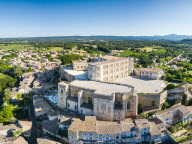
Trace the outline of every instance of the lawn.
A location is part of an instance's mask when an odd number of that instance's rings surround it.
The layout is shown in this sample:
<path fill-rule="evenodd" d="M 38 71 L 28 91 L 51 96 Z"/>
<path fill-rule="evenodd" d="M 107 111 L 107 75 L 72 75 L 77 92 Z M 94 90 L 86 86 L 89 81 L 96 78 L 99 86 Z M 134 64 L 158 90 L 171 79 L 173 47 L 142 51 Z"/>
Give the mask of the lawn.
<path fill-rule="evenodd" d="M 132 51 L 126 50 L 125 51 L 118 53 L 120 54 L 119 57 L 127 57 L 132 55 L 136 55 L 139 56 L 140 54 L 140 53 Z"/>
<path fill-rule="evenodd" d="M 148 47 L 140 48 L 141 51 L 145 51 L 144 50 L 147 52 L 151 52 L 149 51 L 155 50 L 155 51 L 162 48 L 161 46 L 150 46 Z"/>
<path fill-rule="evenodd" d="M 9 50 L 13 50 L 11 49 L 16 50 L 24 50 L 28 49 L 33 48 L 33 46 L 28 44 L 7 44 L 9 45 L 5 44 L 0 44 L 0 50 L 8 51 Z"/>

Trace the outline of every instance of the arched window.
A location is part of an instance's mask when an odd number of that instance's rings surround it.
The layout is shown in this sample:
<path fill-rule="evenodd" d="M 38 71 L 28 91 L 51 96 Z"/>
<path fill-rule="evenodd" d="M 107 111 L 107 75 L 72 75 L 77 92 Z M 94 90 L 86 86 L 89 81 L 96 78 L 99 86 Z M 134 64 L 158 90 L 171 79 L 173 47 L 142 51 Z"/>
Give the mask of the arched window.
<path fill-rule="evenodd" d="M 61 89 L 61 93 L 63 93 L 63 89 Z"/>
<path fill-rule="evenodd" d="M 90 97 L 88 97 L 88 103 L 91 104 L 92 104 L 92 98 Z"/>
<path fill-rule="evenodd" d="M 127 101 L 127 110 L 131 110 L 131 101 Z"/>

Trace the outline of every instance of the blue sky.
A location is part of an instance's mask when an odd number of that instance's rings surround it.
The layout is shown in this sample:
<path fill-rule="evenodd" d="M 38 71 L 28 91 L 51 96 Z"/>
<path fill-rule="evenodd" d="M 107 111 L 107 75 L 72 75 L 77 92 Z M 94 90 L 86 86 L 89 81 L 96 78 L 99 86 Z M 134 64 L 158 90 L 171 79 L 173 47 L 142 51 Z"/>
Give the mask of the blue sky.
<path fill-rule="evenodd" d="M 126 36 L 155 35 L 178 34 L 192 35 L 192 0 L 0 0 L 0 37 L 23 37 L 46 36 L 60 36 L 83 35 L 113 35 Z"/>

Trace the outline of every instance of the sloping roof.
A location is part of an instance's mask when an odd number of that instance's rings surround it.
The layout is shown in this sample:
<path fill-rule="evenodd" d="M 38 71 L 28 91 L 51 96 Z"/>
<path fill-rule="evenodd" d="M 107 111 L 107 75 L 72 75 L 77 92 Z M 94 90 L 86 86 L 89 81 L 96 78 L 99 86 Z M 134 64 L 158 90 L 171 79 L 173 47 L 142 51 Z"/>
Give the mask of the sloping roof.
<path fill-rule="evenodd" d="M 186 107 L 190 112 L 191 115 L 192 113 L 192 106 L 186 106 Z"/>
<path fill-rule="evenodd" d="M 89 81 L 82 81 L 76 80 L 72 82 L 71 81 L 70 85 L 73 86 L 77 87 L 82 88 L 93 90 L 94 90 L 96 94 L 111 95 L 114 93 L 118 93 L 116 92 L 122 93 L 129 92 L 133 91 L 133 87 L 128 85 L 123 84 L 109 83 L 105 82 Z"/>
<path fill-rule="evenodd" d="M 20 136 L 11 143 L 13 144 L 28 144 L 28 142 L 22 137 Z"/>
<path fill-rule="evenodd" d="M 189 113 L 191 111 L 188 110 L 186 106 L 182 105 L 178 105 L 174 106 L 168 109 L 157 113 L 157 116 L 158 114 L 161 118 L 165 119 L 168 118 L 172 118 L 172 116 L 173 112 L 178 110 L 179 111 L 183 114 Z"/>
<path fill-rule="evenodd" d="M 150 122 L 149 125 L 150 123 L 150 129 L 151 127 L 150 132 L 151 136 L 157 135 L 161 135 L 161 132 L 158 128 L 154 122 Z"/>
<path fill-rule="evenodd" d="M 41 138 L 37 138 L 37 144 L 61 144 L 61 143 L 53 140 L 47 137 L 43 137 Z"/>
<path fill-rule="evenodd" d="M 134 121 L 130 120 L 118 122 L 100 121 L 96 120 L 95 116 L 86 116 L 85 121 L 80 120 L 78 119 L 74 120 L 74 121 L 70 126 L 68 130 L 70 131 L 79 132 L 91 132 L 99 134 L 119 134 L 126 131 L 131 131 L 131 129 L 136 127 L 138 124 L 140 127 L 141 128 L 145 128 L 150 127 L 149 123 L 147 119 L 139 119 Z"/>
<path fill-rule="evenodd" d="M 0 131 L 6 130 L 15 129 L 20 130 L 21 128 L 21 126 L 17 123 L 10 124 L 6 125 L 3 125 L 1 122 L 0 124 Z"/>
<path fill-rule="evenodd" d="M 30 121 L 19 121 L 20 124 L 23 129 L 23 132 L 26 131 L 30 130 L 32 126 L 32 122 Z"/>
<path fill-rule="evenodd" d="M 71 118 L 62 117 L 59 122 L 59 124 L 66 125 L 70 125 L 71 123 Z"/>
<path fill-rule="evenodd" d="M 51 133 L 56 134 L 58 132 L 59 128 L 59 126 L 57 122 L 58 122 L 58 119 L 56 118 L 57 119 L 44 121 L 42 123 L 42 128 L 47 131 Z"/>
<path fill-rule="evenodd" d="M 150 72 L 157 72 L 164 71 L 162 69 L 158 68 L 135 68 L 139 71 L 143 71 Z"/>

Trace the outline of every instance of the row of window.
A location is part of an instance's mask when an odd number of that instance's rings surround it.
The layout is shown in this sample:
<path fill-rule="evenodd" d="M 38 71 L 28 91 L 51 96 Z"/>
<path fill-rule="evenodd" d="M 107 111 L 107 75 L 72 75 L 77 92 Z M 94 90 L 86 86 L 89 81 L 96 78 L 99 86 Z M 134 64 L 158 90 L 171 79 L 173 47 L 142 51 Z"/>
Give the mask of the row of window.
<path fill-rule="evenodd" d="M 87 69 L 87 66 L 78 66 L 74 69 Z"/>
<path fill-rule="evenodd" d="M 110 137 L 119 136 L 123 137 L 127 136 L 134 137 L 140 135 L 140 133 L 132 134 L 131 135 L 129 130 L 128 132 L 123 132 L 122 134 L 118 134 L 110 135 L 109 134 L 103 135 L 97 135 L 97 137 L 102 137 L 103 138 Z M 149 135 L 150 134 L 147 128 L 144 128 L 145 132 L 142 133 L 142 135 Z M 83 133 L 80 135 L 85 136 L 94 136 L 94 134 L 90 133 Z"/>
<path fill-rule="evenodd" d="M 150 73 L 146 72 L 146 74 L 148 74 L 152 75 L 152 73 Z M 140 72 L 140 74 L 144 74 L 145 72 Z"/>

